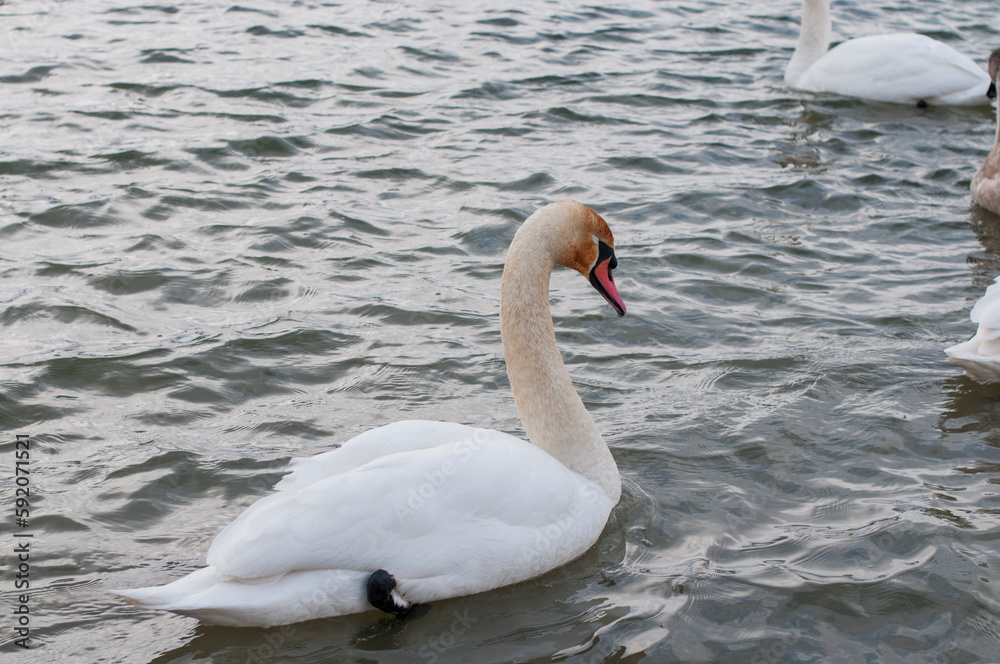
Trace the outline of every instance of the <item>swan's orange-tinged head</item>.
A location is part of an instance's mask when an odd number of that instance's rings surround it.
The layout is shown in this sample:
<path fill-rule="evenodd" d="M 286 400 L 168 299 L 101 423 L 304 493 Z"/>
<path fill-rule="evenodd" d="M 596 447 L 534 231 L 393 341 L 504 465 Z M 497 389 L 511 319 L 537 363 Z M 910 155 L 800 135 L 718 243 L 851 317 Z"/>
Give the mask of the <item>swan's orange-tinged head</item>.
<path fill-rule="evenodd" d="M 555 258 L 557 263 L 576 270 L 585 276 L 599 293 L 607 300 L 620 316 L 625 316 L 626 307 L 614 283 L 612 272 L 618 265 L 614 250 L 614 238 L 605 220 L 591 209 L 575 201 L 560 201 L 546 206 L 563 215 L 563 223 L 559 224 L 557 251 Z"/>

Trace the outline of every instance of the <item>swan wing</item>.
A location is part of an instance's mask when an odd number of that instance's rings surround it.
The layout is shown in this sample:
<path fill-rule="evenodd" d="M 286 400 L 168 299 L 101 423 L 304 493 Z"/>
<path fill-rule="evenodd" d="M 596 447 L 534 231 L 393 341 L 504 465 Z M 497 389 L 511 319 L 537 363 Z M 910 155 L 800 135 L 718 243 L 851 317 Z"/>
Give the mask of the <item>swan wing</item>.
<path fill-rule="evenodd" d="M 502 433 L 448 422 L 417 420 L 405 420 L 368 430 L 343 443 L 336 449 L 310 457 L 294 458 L 290 461 L 287 474 L 273 487 L 278 491 L 299 490 L 317 481 L 351 471 L 378 458 L 398 453 L 457 443 L 471 445 L 479 441 L 508 435 Z"/>
<path fill-rule="evenodd" d="M 610 499 L 592 482 L 571 471 L 537 447 L 504 434 L 495 434 L 498 439 L 472 443 L 461 441 L 396 452 L 298 488 L 281 491 L 259 500 L 221 532 L 208 551 L 208 562 L 226 579 L 254 579 L 305 570 L 389 570 L 400 582 L 399 589 L 416 602 L 484 590 L 531 577 L 577 557 L 596 540 L 611 510 Z"/>
<path fill-rule="evenodd" d="M 843 42 L 828 52 L 811 66 L 799 80 L 798 87 L 817 92 L 828 92 L 881 101 L 912 103 L 920 102 L 955 104 L 989 104 L 985 95 L 990 82 L 987 73 L 968 58 L 942 42 L 914 33 L 895 33 L 869 36 Z"/>

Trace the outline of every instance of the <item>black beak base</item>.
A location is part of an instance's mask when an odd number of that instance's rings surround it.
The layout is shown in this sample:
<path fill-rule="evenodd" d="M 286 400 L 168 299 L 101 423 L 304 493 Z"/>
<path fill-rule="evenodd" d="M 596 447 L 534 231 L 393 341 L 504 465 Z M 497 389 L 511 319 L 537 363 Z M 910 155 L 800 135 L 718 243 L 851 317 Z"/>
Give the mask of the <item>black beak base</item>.
<path fill-rule="evenodd" d="M 589 275 L 589 280 L 591 284 L 612 306 L 620 318 L 626 314 L 613 282 L 612 272 L 618 265 L 613 248 L 599 239 L 598 243 L 599 255 Z M 609 283 L 607 287 L 598 276 L 597 269 L 607 261 L 607 277 Z"/>
<path fill-rule="evenodd" d="M 991 82 L 991 83 L 987 91 L 986 96 L 991 99 L 995 99 L 997 96 L 997 90 L 995 82 Z"/>

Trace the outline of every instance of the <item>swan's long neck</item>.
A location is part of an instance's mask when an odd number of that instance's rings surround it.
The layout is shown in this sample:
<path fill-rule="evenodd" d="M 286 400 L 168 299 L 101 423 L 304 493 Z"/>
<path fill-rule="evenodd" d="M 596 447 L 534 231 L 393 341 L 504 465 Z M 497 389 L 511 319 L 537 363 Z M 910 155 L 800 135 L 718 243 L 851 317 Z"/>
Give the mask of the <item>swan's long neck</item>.
<path fill-rule="evenodd" d="M 996 159 L 1000 159 L 1000 94 L 995 100 L 996 112 L 996 118 L 997 128 L 995 134 L 994 144 L 990 156 Z M 996 88 L 1000 91 L 1000 85 Z M 997 76 L 998 80 L 1000 80 L 1000 76 Z M 994 85 L 996 85 L 996 81 L 994 81 Z"/>
<path fill-rule="evenodd" d="M 991 180 L 997 177 L 1000 172 L 1000 97 L 996 102 L 996 116 L 997 128 L 995 133 L 994 144 L 992 148 L 977 173 L 977 178 L 986 178 Z"/>
<path fill-rule="evenodd" d="M 832 34 L 832 26 L 829 7 L 830 0 L 802 0 L 802 16 L 799 39 L 794 53 L 786 69 L 785 78 L 786 85 L 795 86 L 804 73 L 827 52 Z"/>
<path fill-rule="evenodd" d="M 573 386 L 558 349 L 549 307 L 549 280 L 555 262 L 548 248 L 548 238 L 538 224 L 530 224 L 530 219 L 520 229 L 510 247 L 502 278 L 500 311 L 502 340 L 512 392 L 529 440 L 568 467 L 598 484 L 616 504 L 621 493 L 620 475 L 609 449 Z"/>

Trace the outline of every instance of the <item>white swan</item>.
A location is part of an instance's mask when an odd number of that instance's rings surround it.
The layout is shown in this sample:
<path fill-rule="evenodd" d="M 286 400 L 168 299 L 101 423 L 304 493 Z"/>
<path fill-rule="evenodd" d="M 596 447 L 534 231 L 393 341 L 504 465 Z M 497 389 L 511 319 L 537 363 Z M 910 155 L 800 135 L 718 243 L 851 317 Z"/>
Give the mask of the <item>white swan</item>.
<path fill-rule="evenodd" d="M 972 322 L 978 323 L 978 332 L 969 340 L 944 350 L 951 362 L 962 367 L 970 378 L 985 383 L 1000 382 L 1000 277 L 997 277 L 994 284 L 988 287 L 984 295 L 973 308 L 970 315 Z"/>
<path fill-rule="evenodd" d="M 997 106 L 997 119 L 998 125 L 992 149 L 974 176 L 970 188 L 973 201 L 996 214 L 1000 214 L 1000 104 Z M 989 76 L 992 82 L 986 95 L 991 98 L 997 98 L 997 88 L 996 83 L 1000 74 L 1000 49 L 996 49 L 991 53 L 988 63 Z"/>
<path fill-rule="evenodd" d="M 512 391 L 530 443 L 506 434 L 449 423 L 408 420 L 371 430 L 344 443 L 340 448 L 306 459 L 295 459 L 274 493 L 257 501 L 218 535 L 207 553 L 208 566 L 166 586 L 113 591 L 142 607 L 169 610 L 217 625 L 269 626 L 377 609 L 402 614 L 415 604 L 484 591 L 537 576 L 581 556 L 596 541 L 621 493 L 620 477 L 612 455 L 572 385 L 557 348 L 548 302 L 549 278 L 556 263 L 582 272 L 621 316 L 626 312 L 610 272 L 617 264 L 612 233 L 601 216 L 575 201 L 561 201 L 536 210 L 516 233 L 508 253 L 501 284 L 500 326 Z"/>
<path fill-rule="evenodd" d="M 828 51 L 831 35 L 830 0 L 803 0 L 800 34 L 794 54 L 787 67 L 784 80 L 788 87 L 814 92 L 826 92 L 878 101 L 918 104 L 972 105 L 989 103 L 985 96 L 991 81 L 986 73 L 970 59 L 944 43 L 916 33 L 896 33 L 867 36 L 842 42 Z"/>

